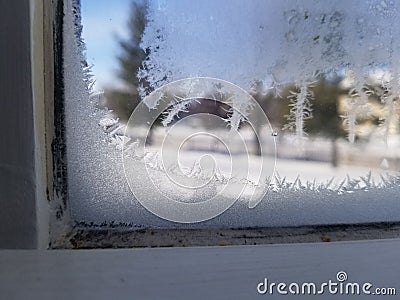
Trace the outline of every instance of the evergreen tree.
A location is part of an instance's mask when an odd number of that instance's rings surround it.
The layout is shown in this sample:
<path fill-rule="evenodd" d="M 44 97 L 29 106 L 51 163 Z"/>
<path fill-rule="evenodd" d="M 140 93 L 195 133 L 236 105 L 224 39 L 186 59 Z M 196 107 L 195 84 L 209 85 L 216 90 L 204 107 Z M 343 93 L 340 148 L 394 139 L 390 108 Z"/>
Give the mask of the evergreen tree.
<path fill-rule="evenodd" d="M 105 94 L 107 100 L 105 106 L 114 111 L 114 113 L 122 121 L 127 121 L 132 112 L 140 101 L 140 97 L 138 93 L 139 80 L 137 77 L 137 73 L 146 58 L 147 54 L 140 46 L 141 38 L 147 22 L 146 18 L 147 8 L 147 4 L 145 1 L 140 3 L 134 2 L 131 3 L 130 12 L 130 17 L 127 23 L 129 34 L 128 39 L 119 39 L 120 55 L 117 57 L 119 65 L 118 77 L 124 84 L 124 88 L 118 89 L 106 89 Z"/>

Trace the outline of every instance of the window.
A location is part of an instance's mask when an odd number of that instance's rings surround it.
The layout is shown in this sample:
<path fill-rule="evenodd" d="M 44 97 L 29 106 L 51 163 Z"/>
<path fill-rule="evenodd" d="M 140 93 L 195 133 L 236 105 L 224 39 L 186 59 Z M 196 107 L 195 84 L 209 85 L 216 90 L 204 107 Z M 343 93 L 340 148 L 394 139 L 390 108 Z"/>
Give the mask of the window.
<path fill-rule="evenodd" d="M 396 32 L 397 3 L 389 1 L 341 1 L 331 4 L 312 1 L 281 3 L 270 1 L 204 1 L 200 2 L 158 1 L 108 4 L 82 0 L 83 14 L 77 1 L 66 1 L 63 36 L 65 128 L 68 201 L 73 222 L 78 226 L 109 227 L 127 225 L 133 228 L 233 228 L 347 224 L 378 222 L 395 222 L 399 220 L 398 133 L 398 82 Z M 123 28 L 119 37 L 109 41 L 110 24 Z M 123 20 L 117 10 L 122 8 L 125 13 Z M 104 69 L 105 61 L 115 69 Z M 111 47 L 101 40 L 116 44 Z"/>

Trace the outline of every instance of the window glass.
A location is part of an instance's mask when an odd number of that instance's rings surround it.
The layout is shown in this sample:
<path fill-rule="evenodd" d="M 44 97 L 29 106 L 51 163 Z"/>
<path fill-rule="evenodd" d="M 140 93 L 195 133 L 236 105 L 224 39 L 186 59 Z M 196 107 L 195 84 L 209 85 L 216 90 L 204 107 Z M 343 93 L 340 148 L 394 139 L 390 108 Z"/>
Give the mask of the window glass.
<path fill-rule="evenodd" d="M 64 38 L 65 88 L 69 198 L 73 218 L 78 222 L 98 224 L 126 223 L 140 227 L 249 227 L 398 221 L 400 215 L 399 178 L 400 157 L 397 150 L 400 142 L 398 108 L 400 70 L 397 20 L 399 5 L 396 1 L 238 1 L 118 1 L 112 2 L 82 0 L 81 6 L 75 1 L 67 2 Z"/>

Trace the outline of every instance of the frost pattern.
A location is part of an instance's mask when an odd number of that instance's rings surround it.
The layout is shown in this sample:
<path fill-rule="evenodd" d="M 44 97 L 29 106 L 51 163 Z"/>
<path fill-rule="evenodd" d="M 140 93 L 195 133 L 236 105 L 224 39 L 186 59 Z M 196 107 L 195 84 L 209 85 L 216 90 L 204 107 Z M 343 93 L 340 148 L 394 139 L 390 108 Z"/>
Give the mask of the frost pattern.
<path fill-rule="evenodd" d="M 357 74 L 363 74 L 353 72 L 352 77 L 353 75 L 354 86 L 349 92 L 349 107 L 348 112 L 346 116 L 344 116 L 344 122 L 348 129 L 348 138 L 350 143 L 354 143 L 356 135 L 357 117 L 362 116 L 368 116 L 370 110 L 368 97 L 374 92 L 364 85 L 364 80 L 360 80 L 357 76 Z"/>
<path fill-rule="evenodd" d="M 368 40 L 353 54 L 361 56 L 360 66 L 370 66 L 369 52 L 383 64 L 387 62 L 387 49 L 375 41 L 381 38 L 383 42 L 398 29 L 394 28 L 390 34 L 374 23 L 378 19 L 390 23 L 396 14 L 397 3 L 386 1 L 353 1 L 345 7 L 338 1 L 323 10 L 332 11 L 332 15 L 324 15 L 319 3 L 314 1 L 290 3 L 290 8 L 277 1 L 254 1 L 254 6 L 239 7 L 241 1 L 217 2 L 198 1 L 193 9 L 187 9 L 194 3 L 180 2 L 190 15 L 181 15 L 182 10 L 176 1 L 160 1 L 152 10 L 152 25 L 147 29 L 144 44 L 151 43 L 151 36 L 159 38 L 161 46 L 153 49 L 141 76 L 149 78 L 153 88 L 175 79 L 192 75 L 208 75 L 230 80 L 244 87 L 249 87 L 253 78 L 264 78 L 266 87 L 278 91 L 284 82 L 296 82 L 301 94 L 294 95 L 293 104 L 300 107 L 294 120 L 299 122 L 296 128 L 305 128 L 301 121 L 309 116 L 303 113 L 311 111 L 307 103 L 309 86 L 316 71 L 322 72 L 342 66 L 345 70 L 352 70 L 356 64 L 348 65 L 349 49 L 342 39 L 351 40 L 353 32 L 346 36 L 341 36 L 346 23 L 355 21 L 365 25 L 357 27 L 360 35 L 369 32 L 375 32 L 371 36 L 367 34 L 362 38 Z M 84 62 L 84 44 L 80 37 L 80 25 L 77 1 L 66 1 L 64 42 L 65 58 L 65 90 L 68 173 L 68 186 L 72 218 L 81 224 L 128 224 L 133 227 L 205 228 L 275 226 L 295 226 L 321 224 L 397 221 L 400 213 L 399 193 L 400 177 L 387 175 L 376 183 L 370 173 L 360 178 L 348 178 L 336 183 L 334 178 L 324 182 L 297 180 L 291 181 L 276 175 L 270 183 L 272 191 L 255 209 L 249 210 L 244 199 L 235 204 L 229 211 L 215 219 L 199 224 L 171 224 L 150 214 L 134 200 L 125 180 L 120 160 L 120 151 L 113 150 L 123 148 L 130 152 L 138 167 L 138 180 L 143 169 L 149 167 L 157 173 L 159 169 L 157 153 L 147 153 L 142 156 L 135 156 L 138 143 L 123 135 L 124 129 L 118 120 L 98 110 L 90 103 L 90 91 L 87 66 Z M 396 108 L 399 90 L 399 72 L 392 72 L 390 77 L 382 79 L 381 101 L 389 108 L 382 127 L 386 129 L 397 115 Z M 289 24 L 304 24 L 308 20 L 328 24 L 319 35 L 308 31 L 312 47 L 304 57 L 298 54 L 306 53 L 307 42 L 298 44 L 294 42 L 302 31 L 299 27 Z M 214 35 L 222 35 L 226 32 L 213 31 L 202 22 L 191 22 L 193 12 L 202 12 L 211 23 L 221 23 L 223 15 L 230 25 L 226 29 L 228 43 L 222 42 Z M 200 38 L 194 43 L 183 44 L 198 24 L 199 28 L 193 32 L 205 31 L 215 45 L 215 57 L 203 58 L 200 49 L 206 45 L 212 48 L 214 44 Z M 398 47 L 393 43 L 389 66 L 391 71 L 398 61 Z M 202 177 L 198 164 L 194 164 L 185 174 L 191 178 Z M 228 47 L 236 48 L 235 40 L 244 44 L 230 56 L 219 50 Z M 238 178 L 228 179 L 217 172 L 215 184 L 233 179 L 243 184 L 251 184 Z M 281 46 L 289 42 L 300 47 L 288 53 L 283 53 Z M 236 124 L 247 120 L 244 116 L 238 116 L 232 111 L 231 123 Z M 363 74 L 360 86 L 355 87 L 356 94 L 365 91 L 364 79 L 369 76 Z M 233 102 L 243 110 L 248 102 L 233 98 Z M 368 19 L 357 7 L 366 2 L 366 12 L 372 16 Z M 238 20 L 251 15 L 253 20 L 244 26 Z M 182 20 L 186 19 L 185 26 L 166 26 Z M 214 7 L 212 18 L 205 8 L 208 4 Z M 331 44 L 319 42 L 326 37 L 335 42 Z M 358 13 L 362 14 L 362 19 L 349 17 Z M 260 47 L 252 47 L 254 41 L 261 42 Z M 271 29 L 269 24 L 284 24 Z M 102 93 L 94 93 L 91 97 L 100 97 Z M 243 74 L 235 75 L 237 70 L 243 70 Z M 150 108 L 158 103 L 147 103 Z M 369 49 L 368 43 L 377 47 Z M 318 54 L 314 61 L 312 53 Z M 150 189 L 147 196 L 154 195 Z M 275 10 L 283 12 L 280 16 Z M 100 131 L 99 126 L 108 134 Z M 169 42 L 174 39 L 176 44 Z"/>
<path fill-rule="evenodd" d="M 313 85 L 304 82 L 298 87 L 299 91 L 297 93 L 292 91 L 289 97 L 291 103 L 289 106 L 291 107 L 290 114 L 286 116 L 288 122 L 283 129 L 288 129 L 295 130 L 297 138 L 301 141 L 304 137 L 305 134 L 304 129 L 304 121 L 308 119 L 312 118 L 312 108 L 311 101 L 313 98 L 313 92 L 309 89 Z"/>
<path fill-rule="evenodd" d="M 385 83 L 385 89 L 392 91 L 383 96 L 382 100 L 388 112 L 383 122 L 384 136 L 386 140 L 390 125 L 398 114 L 395 105 L 398 89 L 399 72 L 395 70 L 400 61 L 400 41 L 394 37 L 400 34 L 397 24 L 399 2 L 387 0 L 368 0 L 323 2 L 315 0 L 305 1 L 275 1 L 255 0 L 244 4 L 239 0 L 224 0 L 216 2 L 211 0 L 182 2 L 171 0 L 160 5 L 160 1 L 150 1 L 148 13 L 149 24 L 145 31 L 141 47 L 151 51 L 138 76 L 148 81 L 151 87 L 155 89 L 166 83 L 187 77 L 202 76 L 214 77 L 227 80 L 249 90 L 255 80 L 262 80 L 265 89 L 277 90 L 288 83 L 294 83 L 301 91 L 290 98 L 292 110 L 285 128 L 293 130 L 300 140 L 305 136 L 306 120 L 311 117 L 312 108 L 310 104 L 311 96 L 306 86 L 306 82 L 312 82 L 314 74 L 326 75 L 332 72 L 346 72 L 354 77 L 349 103 L 349 113 L 343 116 L 348 132 L 349 141 L 354 142 L 357 129 L 357 118 L 369 113 L 369 97 L 372 93 L 367 87 L 367 82 L 375 68 L 382 68 L 391 74 L 392 80 Z M 235 125 L 238 121 L 237 116 L 234 112 L 230 122 Z M 142 88 L 140 93 L 143 97 L 151 91 Z"/>
<path fill-rule="evenodd" d="M 316 182 L 316 180 L 310 181 L 302 182 L 299 175 L 293 182 L 289 181 L 284 177 L 279 176 L 279 174 L 276 174 L 270 186 L 272 191 L 279 193 L 286 191 L 296 192 L 301 191 L 324 193 L 328 191 L 337 193 L 339 195 L 346 193 L 353 193 L 359 191 L 367 191 L 373 189 L 384 189 L 398 186 L 400 183 L 400 176 L 396 176 L 388 174 L 379 176 L 381 181 L 377 182 L 373 179 L 371 171 L 364 176 L 360 176 L 359 178 L 352 178 L 348 176 L 335 184 L 335 178 L 333 177 L 325 182 Z"/>
<path fill-rule="evenodd" d="M 177 103 L 173 102 L 171 104 L 171 108 L 164 113 L 163 115 L 162 122 L 161 122 L 164 127 L 168 126 L 173 120 L 179 116 L 179 113 L 186 112 L 188 112 L 189 107 L 192 101 L 191 99 L 183 101 L 178 101 Z M 179 97 L 175 96 L 179 100 L 183 100 Z"/>
<path fill-rule="evenodd" d="M 81 17 L 81 9 L 80 0 L 72 0 L 73 13 L 74 15 L 75 34 L 77 45 L 79 52 L 80 62 L 82 67 L 83 75 L 83 79 L 87 89 L 91 95 L 93 93 L 93 89 L 95 82 L 94 75 L 92 70 L 93 66 L 88 64 L 86 54 L 86 45 L 84 40 L 82 36 L 83 27 Z"/>
<path fill-rule="evenodd" d="M 382 79 L 382 90 L 378 92 L 382 103 L 384 103 L 386 108 L 386 112 L 384 120 L 381 124 L 384 130 L 383 135 L 386 146 L 388 146 L 388 139 L 390 130 L 393 123 L 398 122 L 398 99 L 400 95 L 400 91 L 399 80 L 400 80 L 398 66 L 393 66 L 393 72 L 390 76 L 389 80 Z"/>

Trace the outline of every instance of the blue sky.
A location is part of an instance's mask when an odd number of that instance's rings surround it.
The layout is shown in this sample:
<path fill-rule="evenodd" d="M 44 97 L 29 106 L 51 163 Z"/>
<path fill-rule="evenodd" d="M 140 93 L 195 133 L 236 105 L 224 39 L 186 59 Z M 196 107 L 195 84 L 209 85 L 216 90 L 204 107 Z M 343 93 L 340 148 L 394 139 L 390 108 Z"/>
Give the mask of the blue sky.
<path fill-rule="evenodd" d="M 116 75 L 118 67 L 116 58 L 119 52 L 117 40 L 117 36 L 123 38 L 127 36 L 126 22 L 127 22 L 130 4 L 133 0 L 115 0 L 111 1 L 101 0 L 81 0 L 83 30 L 83 34 L 87 47 L 87 58 L 89 63 L 94 65 L 93 70 L 96 80 L 95 90 L 103 89 L 108 86 L 121 86 L 122 84 L 118 79 Z"/>

